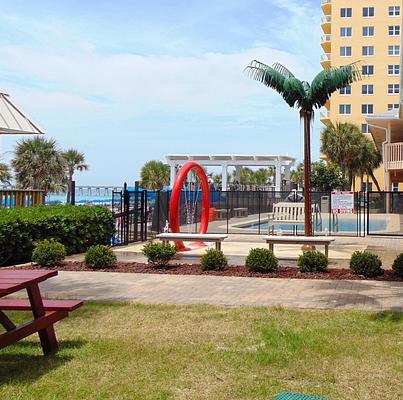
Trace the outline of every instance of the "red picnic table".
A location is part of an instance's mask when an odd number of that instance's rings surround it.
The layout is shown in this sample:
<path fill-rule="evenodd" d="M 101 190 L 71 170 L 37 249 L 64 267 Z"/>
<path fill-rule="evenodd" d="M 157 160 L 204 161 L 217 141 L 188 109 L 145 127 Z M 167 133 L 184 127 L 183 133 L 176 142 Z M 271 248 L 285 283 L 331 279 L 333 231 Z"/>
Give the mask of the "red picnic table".
<path fill-rule="evenodd" d="M 0 349 L 12 344 L 32 334 L 38 332 L 43 351 L 45 355 L 58 351 L 58 344 L 54 329 L 54 324 L 60 320 L 68 316 L 68 313 L 81 306 L 83 302 L 78 300 L 43 300 L 41 294 L 38 284 L 52 277 L 58 275 L 58 271 L 35 270 L 0 270 L 0 297 L 3 297 L 23 289 L 27 289 L 28 300 L 15 299 L 11 298 L 7 299 L 0 299 L 0 324 L 5 328 L 6 332 L 0 335 Z M 33 316 L 33 320 L 17 326 L 12 322 L 4 312 L 8 310 L 17 311 L 32 311 Z"/>

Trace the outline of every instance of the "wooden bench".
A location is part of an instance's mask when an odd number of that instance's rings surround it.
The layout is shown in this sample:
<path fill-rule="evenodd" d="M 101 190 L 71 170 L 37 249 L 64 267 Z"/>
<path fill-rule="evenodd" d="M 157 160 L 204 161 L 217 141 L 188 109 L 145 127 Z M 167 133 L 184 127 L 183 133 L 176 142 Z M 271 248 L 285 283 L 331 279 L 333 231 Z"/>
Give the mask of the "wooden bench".
<path fill-rule="evenodd" d="M 295 234 L 297 225 L 303 225 L 305 221 L 305 204 L 302 202 L 281 202 L 273 204 L 273 212 L 268 214 L 268 224 L 269 232 L 271 229 L 271 233 L 274 233 L 274 225 L 285 225 L 294 227 L 294 234 Z M 312 212 L 313 222 L 315 226 L 318 221 L 318 215 L 320 216 L 319 208 L 317 204 L 312 204 Z"/>
<path fill-rule="evenodd" d="M 221 250 L 221 242 L 229 236 L 225 234 L 209 234 L 175 233 L 164 233 L 156 235 L 157 238 L 164 242 L 175 241 L 190 241 L 211 242 L 215 242 L 215 247 L 217 250 Z"/>
<path fill-rule="evenodd" d="M 312 236 L 308 237 L 304 236 L 278 236 L 270 235 L 263 238 L 269 245 L 270 250 L 274 252 L 274 244 L 300 244 L 323 245 L 325 248 L 325 255 L 328 256 L 328 248 L 331 242 L 332 242 L 336 239 L 334 237 L 326 236 Z"/>

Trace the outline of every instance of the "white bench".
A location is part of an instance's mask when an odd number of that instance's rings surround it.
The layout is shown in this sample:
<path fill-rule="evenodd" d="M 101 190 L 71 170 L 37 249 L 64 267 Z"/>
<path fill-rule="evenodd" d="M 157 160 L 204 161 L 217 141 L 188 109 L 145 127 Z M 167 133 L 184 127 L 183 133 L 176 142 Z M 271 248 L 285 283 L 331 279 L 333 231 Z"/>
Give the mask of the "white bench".
<path fill-rule="evenodd" d="M 305 204 L 302 202 L 281 202 L 273 204 L 273 212 L 268 214 L 268 224 L 269 232 L 271 229 L 271 233 L 274 233 L 274 225 L 289 225 L 294 227 L 294 234 L 297 226 L 305 223 Z M 312 204 L 312 215 L 314 224 L 316 224 L 318 216 L 316 215 L 320 212 L 317 204 Z"/>
<path fill-rule="evenodd" d="M 278 236 L 270 235 L 263 238 L 269 245 L 270 250 L 274 252 L 274 244 L 302 244 L 321 245 L 325 245 L 325 255 L 328 256 L 328 247 L 335 239 L 334 237 L 326 236 Z"/>
<path fill-rule="evenodd" d="M 215 242 L 215 247 L 217 250 L 221 250 L 221 242 L 225 240 L 229 236 L 225 234 L 203 234 L 193 233 L 195 234 L 189 233 L 163 233 L 155 236 L 163 242 L 176 241 L 190 241 L 211 242 Z"/>

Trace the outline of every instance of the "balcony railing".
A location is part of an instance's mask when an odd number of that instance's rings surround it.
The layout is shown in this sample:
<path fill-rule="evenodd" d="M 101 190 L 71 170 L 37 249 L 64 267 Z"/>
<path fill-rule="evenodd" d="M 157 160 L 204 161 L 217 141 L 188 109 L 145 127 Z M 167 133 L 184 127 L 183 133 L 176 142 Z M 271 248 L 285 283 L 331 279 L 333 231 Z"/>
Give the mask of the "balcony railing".
<path fill-rule="evenodd" d="M 320 119 L 329 119 L 330 117 L 330 112 L 327 110 L 321 110 L 320 113 Z"/>
<path fill-rule="evenodd" d="M 323 42 L 330 42 L 331 40 L 331 35 L 329 34 L 325 34 L 327 35 L 322 35 L 321 40 Z"/>
<path fill-rule="evenodd" d="M 385 169 L 388 170 L 392 170 L 403 169 L 403 142 L 397 143 L 391 143 L 385 144 L 383 157 Z"/>
<path fill-rule="evenodd" d="M 6 190 L 0 189 L 0 208 L 30 207 L 35 205 L 44 204 L 45 200 L 45 192 L 40 190 L 28 190 L 4 189 Z"/>
<path fill-rule="evenodd" d="M 322 5 L 331 4 L 332 0 L 322 0 Z"/>
<path fill-rule="evenodd" d="M 331 23 L 331 16 L 329 15 L 326 15 L 322 16 L 321 20 L 322 24 L 329 23 Z"/>
<path fill-rule="evenodd" d="M 326 54 L 322 54 L 321 57 L 321 62 L 325 61 L 329 61 L 331 60 L 331 56 L 330 53 L 324 53 Z"/>

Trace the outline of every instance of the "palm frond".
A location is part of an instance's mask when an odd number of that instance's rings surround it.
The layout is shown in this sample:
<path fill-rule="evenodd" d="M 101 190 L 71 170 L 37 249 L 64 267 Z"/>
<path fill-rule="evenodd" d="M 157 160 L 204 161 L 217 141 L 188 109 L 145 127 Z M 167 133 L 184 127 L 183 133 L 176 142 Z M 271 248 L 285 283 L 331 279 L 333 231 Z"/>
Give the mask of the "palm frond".
<path fill-rule="evenodd" d="M 254 60 L 246 69 L 249 76 L 253 79 L 264 84 L 264 85 L 277 91 L 291 107 L 298 106 L 302 104 L 306 95 L 302 82 L 295 78 L 284 66 L 282 72 L 256 60 Z M 278 63 L 276 68 L 280 68 Z"/>
<path fill-rule="evenodd" d="M 281 73 L 284 77 L 289 78 L 294 78 L 294 76 L 286 67 L 281 64 L 277 62 L 272 65 L 272 67 L 273 69 Z"/>
<path fill-rule="evenodd" d="M 360 63 L 357 62 L 337 68 L 333 67 L 325 69 L 318 74 L 316 76 L 312 81 L 309 93 L 309 100 L 313 107 L 319 108 L 323 106 L 330 97 L 332 93 L 352 83 L 361 79 Z"/>

